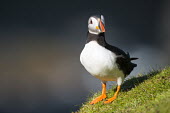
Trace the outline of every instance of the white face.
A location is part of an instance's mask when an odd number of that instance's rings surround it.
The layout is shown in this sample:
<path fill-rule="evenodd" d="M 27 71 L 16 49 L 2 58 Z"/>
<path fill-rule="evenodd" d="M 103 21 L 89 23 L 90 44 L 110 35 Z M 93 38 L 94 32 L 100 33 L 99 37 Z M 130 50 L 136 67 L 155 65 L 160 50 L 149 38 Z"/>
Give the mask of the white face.
<path fill-rule="evenodd" d="M 104 32 L 105 32 L 105 26 L 104 28 L 105 24 L 103 15 L 101 15 L 101 19 L 99 18 L 93 17 L 93 16 L 89 18 L 88 23 L 88 29 L 90 33 L 94 34 L 98 34 Z"/>

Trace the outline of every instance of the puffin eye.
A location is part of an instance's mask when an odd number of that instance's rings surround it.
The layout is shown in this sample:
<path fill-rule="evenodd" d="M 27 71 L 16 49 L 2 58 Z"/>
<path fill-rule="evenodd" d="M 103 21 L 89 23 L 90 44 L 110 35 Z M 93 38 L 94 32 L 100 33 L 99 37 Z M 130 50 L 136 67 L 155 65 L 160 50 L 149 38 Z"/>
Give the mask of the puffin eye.
<path fill-rule="evenodd" d="M 90 24 L 93 24 L 92 20 L 90 20 Z"/>

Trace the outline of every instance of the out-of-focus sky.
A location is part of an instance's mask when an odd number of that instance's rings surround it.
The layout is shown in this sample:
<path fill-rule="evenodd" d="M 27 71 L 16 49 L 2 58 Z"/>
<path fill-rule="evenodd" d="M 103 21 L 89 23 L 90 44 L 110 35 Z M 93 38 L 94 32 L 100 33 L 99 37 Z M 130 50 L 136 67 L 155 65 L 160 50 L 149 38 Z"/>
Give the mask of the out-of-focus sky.
<path fill-rule="evenodd" d="M 100 90 L 100 81 L 91 76 L 82 66 L 79 61 L 79 56 L 84 46 L 86 39 L 88 18 L 92 15 L 98 14 L 102 14 L 105 16 L 106 26 L 106 40 L 111 44 L 118 47 L 131 54 L 131 56 L 138 57 L 140 59 L 134 62 L 139 65 L 131 74 L 131 76 L 141 73 L 145 73 L 154 68 L 154 69 L 166 66 L 170 64 L 170 36 L 170 7 L 169 9 L 170 2 L 166 0 L 121 0 L 93 1 L 89 0 L 83 1 L 78 0 L 72 1 L 46 0 L 31 0 L 27 1 L 19 0 L 4 1 L 6 0 L 0 2 L 0 101 L 0 112 L 3 113 L 55 113 L 65 113 L 77 110 L 81 103 L 85 101 L 92 91 Z"/>

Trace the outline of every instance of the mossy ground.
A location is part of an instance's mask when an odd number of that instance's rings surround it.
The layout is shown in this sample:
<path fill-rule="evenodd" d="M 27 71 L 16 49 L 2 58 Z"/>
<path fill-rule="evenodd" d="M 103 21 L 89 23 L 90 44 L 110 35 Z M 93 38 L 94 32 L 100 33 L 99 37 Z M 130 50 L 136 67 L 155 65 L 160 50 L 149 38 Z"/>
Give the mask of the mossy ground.
<path fill-rule="evenodd" d="M 93 95 L 93 97 L 88 98 L 87 102 L 84 103 L 76 113 L 170 113 L 170 67 L 169 67 L 162 70 L 154 71 L 150 72 L 149 74 L 143 75 L 138 76 L 125 81 L 122 87 L 117 99 L 111 103 L 109 104 L 103 104 L 103 101 L 100 102 L 94 105 L 90 105 L 89 102 L 93 99 L 101 94 L 100 92 Z M 108 98 L 112 97 L 115 91 L 115 87 L 108 90 L 107 94 Z"/>

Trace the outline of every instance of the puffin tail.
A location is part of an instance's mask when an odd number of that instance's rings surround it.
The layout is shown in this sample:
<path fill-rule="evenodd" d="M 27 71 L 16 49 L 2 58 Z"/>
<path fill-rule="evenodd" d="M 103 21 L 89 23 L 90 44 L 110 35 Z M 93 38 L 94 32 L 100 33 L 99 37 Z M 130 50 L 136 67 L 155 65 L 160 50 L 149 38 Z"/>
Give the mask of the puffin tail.
<path fill-rule="evenodd" d="M 130 67 L 132 68 L 132 71 L 134 67 L 137 67 L 137 64 L 131 62 L 130 66 L 131 65 Z M 133 60 L 137 60 L 139 58 L 133 57 L 129 59 L 132 61 Z"/>
<path fill-rule="evenodd" d="M 140 58 L 138 58 L 132 57 L 134 58 L 130 58 L 130 60 L 136 60 Z"/>
<path fill-rule="evenodd" d="M 130 62 L 129 63 L 127 71 L 128 76 L 134 68 L 137 67 L 137 64 Z M 139 59 L 134 57 L 129 59 L 131 60 L 130 61 Z"/>
<path fill-rule="evenodd" d="M 129 63 L 129 65 L 126 71 L 126 75 L 129 75 L 134 68 L 137 67 L 137 64 L 133 63 Z"/>
<path fill-rule="evenodd" d="M 130 54 L 129 53 L 128 51 L 126 55 L 131 59 L 130 60 L 130 61 L 135 60 L 139 59 L 135 57 L 130 58 Z"/>

